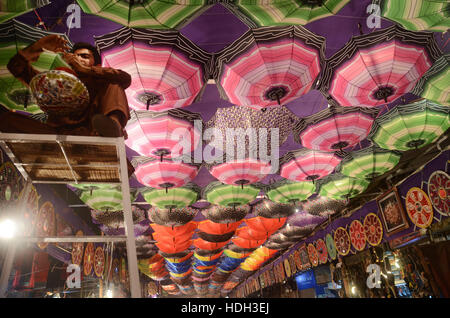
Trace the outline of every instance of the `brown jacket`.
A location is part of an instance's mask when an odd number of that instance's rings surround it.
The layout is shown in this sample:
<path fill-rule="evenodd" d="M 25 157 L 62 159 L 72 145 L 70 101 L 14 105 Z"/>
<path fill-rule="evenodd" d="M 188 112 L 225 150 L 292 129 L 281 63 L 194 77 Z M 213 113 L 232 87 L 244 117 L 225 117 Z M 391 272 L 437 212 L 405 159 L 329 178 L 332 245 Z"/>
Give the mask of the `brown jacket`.
<path fill-rule="evenodd" d="M 130 113 L 125 90 L 131 83 L 131 76 L 124 71 L 106 67 L 96 66 L 91 66 L 93 67 L 75 70 L 77 76 L 85 85 L 89 91 L 90 101 L 90 105 L 84 113 L 73 116 L 66 117 L 56 116 L 49 114 L 47 121 L 48 125 L 64 132 L 69 133 L 71 129 L 75 129 L 79 127 L 87 128 L 90 135 L 95 135 L 91 126 L 91 120 L 92 116 L 99 113 L 106 115 L 114 111 L 120 111 L 123 115 L 123 119 L 121 123 L 123 128 L 130 117 Z M 9 71 L 17 78 L 28 85 L 33 77 L 39 73 L 23 55 L 19 51 L 9 62 L 7 66 Z"/>

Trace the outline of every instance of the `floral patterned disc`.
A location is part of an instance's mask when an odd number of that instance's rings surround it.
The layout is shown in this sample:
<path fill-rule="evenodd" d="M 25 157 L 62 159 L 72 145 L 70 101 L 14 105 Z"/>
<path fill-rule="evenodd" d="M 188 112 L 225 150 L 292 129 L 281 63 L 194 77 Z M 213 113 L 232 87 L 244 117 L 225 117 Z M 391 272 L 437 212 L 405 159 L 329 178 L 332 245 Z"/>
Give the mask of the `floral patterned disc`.
<path fill-rule="evenodd" d="M 82 265 L 81 264 L 83 258 L 84 248 L 84 243 L 82 242 L 75 242 L 77 243 L 72 243 L 72 264 L 78 265 Z M 83 231 L 79 230 L 78 232 L 77 230 L 76 236 L 82 236 L 84 235 Z"/>
<path fill-rule="evenodd" d="M 408 192 L 406 196 L 405 202 L 406 208 L 407 213 L 413 223 L 418 227 L 422 228 L 426 228 L 431 225 L 433 218 L 433 208 L 430 200 L 427 195 L 422 189 L 416 187 L 412 187 Z"/>
<path fill-rule="evenodd" d="M 50 201 L 46 201 L 39 210 L 36 225 L 36 237 L 47 237 L 55 235 L 55 217 L 54 206 Z M 40 249 L 45 249 L 48 245 L 48 243 L 37 243 Z"/>
<path fill-rule="evenodd" d="M 383 235 L 383 228 L 381 222 L 379 218 L 376 214 L 372 213 L 370 213 L 366 215 L 366 216 L 363 223 L 365 234 L 366 239 L 369 244 L 373 246 L 375 246 L 379 245 L 382 239 Z"/>
<path fill-rule="evenodd" d="M 332 258 L 330 259 L 335 260 L 337 256 L 337 252 L 335 244 L 333 238 L 330 234 L 327 234 L 325 238 L 325 239 L 328 255 Z"/>
<path fill-rule="evenodd" d="M 284 266 L 285 272 L 287 277 L 290 277 L 291 275 L 291 269 L 290 264 L 288 259 L 285 259 L 284 262 Z"/>
<path fill-rule="evenodd" d="M 289 262 L 291 270 L 292 273 L 296 273 L 297 271 L 296 265 L 294 257 L 294 254 L 290 254 L 288 257 Z"/>
<path fill-rule="evenodd" d="M 294 253 L 294 257 L 295 263 L 296 266 L 298 271 L 301 271 L 302 269 L 302 264 L 300 254 L 298 250 L 297 249 Z"/>
<path fill-rule="evenodd" d="M 328 259 L 328 253 L 326 245 L 323 239 L 319 239 L 315 242 L 315 246 L 318 253 L 318 256 L 320 264 L 324 264 L 327 263 Z"/>
<path fill-rule="evenodd" d="M 94 266 L 94 244 L 91 242 L 90 242 L 86 244 L 85 253 L 84 251 L 83 267 L 84 275 L 87 276 L 91 274 Z"/>
<path fill-rule="evenodd" d="M 340 227 L 335 231 L 334 236 L 334 240 L 336 247 L 337 250 L 340 255 L 344 256 L 348 254 L 350 250 L 350 238 L 347 232 L 343 227 Z"/>
<path fill-rule="evenodd" d="M 349 233 L 352 245 L 357 251 L 361 251 L 365 248 L 366 242 L 366 237 L 364 227 L 362 224 L 359 220 L 355 220 L 351 222 L 349 229 Z"/>
<path fill-rule="evenodd" d="M 311 261 L 312 266 L 316 267 L 318 265 L 319 261 L 319 256 L 317 251 L 315 247 L 312 243 L 309 243 L 307 248 L 310 261 Z"/>
<path fill-rule="evenodd" d="M 428 194 L 434 207 L 436 211 L 445 216 L 450 216 L 450 176 L 442 171 L 439 170 L 432 173 L 428 181 Z"/>
<path fill-rule="evenodd" d="M 103 248 L 100 246 L 95 249 L 94 258 L 94 272 L 97 277 L 101 277 L 103 276 L 105 261 L 105 257 Z"/>

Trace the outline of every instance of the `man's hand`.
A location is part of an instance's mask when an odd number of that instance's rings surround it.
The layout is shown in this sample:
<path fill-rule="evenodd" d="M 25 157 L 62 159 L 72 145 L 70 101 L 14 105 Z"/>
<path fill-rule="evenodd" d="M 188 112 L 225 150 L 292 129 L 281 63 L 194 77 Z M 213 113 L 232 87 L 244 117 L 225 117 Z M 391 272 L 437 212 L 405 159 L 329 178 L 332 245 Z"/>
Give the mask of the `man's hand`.
<path fill-rule="evenodd" d="M 70 48 L 66 39 L 61 36 L 56 34 L 54 34 L 43 37 L 31 45 L 21 51 L 22 55 L 23 55 L 29 60 L 33 62 L 37 60 L 44 49 L 50 51 L 57 53 L 58 52 L 67 52 Z"/>
<path fill-rule="evenodd" d="M 75 72 L 80 73 L 85 73 L 90 71 L 90 68 L 82 64 L 79 57 L 75 54 L 71 53 L 66 53 L 66 51 L 63 55 L 64 60 L 70 65 Z"/>

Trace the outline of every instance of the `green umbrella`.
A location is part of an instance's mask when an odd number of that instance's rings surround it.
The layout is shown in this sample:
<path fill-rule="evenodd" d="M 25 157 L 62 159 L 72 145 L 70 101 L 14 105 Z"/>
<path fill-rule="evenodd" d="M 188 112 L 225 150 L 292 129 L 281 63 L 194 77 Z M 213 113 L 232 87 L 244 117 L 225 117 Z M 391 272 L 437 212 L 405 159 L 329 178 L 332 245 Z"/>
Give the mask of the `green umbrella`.
<path fill-rule="evenodd" d="M 393 150 L 406 151 L 419 148 L 434 142 L 443 134 L 445 133 L 450 126 L 450 108 L 433 103 L 427 100 L 422 100 L 409 104 L 399 105 L 389 111 L 375 120 L 368 138 L 372 140 L 375 144 L 384 149 Z"/>
<path fill-rule="evenodd" d="M 270 184 L 267 188 L 265 192 L 269 199 L 275 202 L 282 203 L 293 203 L 305 200 L 315 192 L 315 186 L 313 182 L 307 182 L 309 181 L 301 182 L 297 182 L 285 179 L 274 183 Z"/>
<path fill-rule="evenodd" d="M 446 32 L 450 27 L 450 3 L 446 0 L 374 0 L 373 4 L 379 5 L 381 9 L 381 15 L 386 18 L 398 23 L 408 30 L 417 31 L 426 30 L 438 32 Z"/>
<path fill-rule="evenodd" d="M 102 211 L 118 211 L 123 210 L 122 203 L 122 191 L 120 185 L 110 184 L 70 184 L 70 186 L 75 188 L 78 190 L 76 192 L 80 198 L 86 205 L 95 210 Z M 130 194 L 132 202 L 136 197 L 136 190 L 132 188 Z"/>
<path fill-rule="evenodd" d="M 43 6 L 50 4 L 50 0 L 0 0 L 0 23 L 2 23 L 30 11 Z"/>
<path fill-rule="evenodd" d="M 432 66 L 422 77 L 417 83 L 415 87 L 411 92 L 412 93 L 442 105 L 450 106 L 450 69 L 449 65 L 450 57 L 450 53 L 447 53 L 439 58 Z"/>
<path fill-rule="evenodd" d="M 84 12 L 90 14 L 94 14 L 131 28 L 141 28 L 170 29 L 179 28 L 200 14 L 210 6 L 209 0 L 76 0 Z"/>
<path fill-rule="evenodd" d="M 40 113 L 42 111 L 36 103 L 29 88 L 16 78 L 8 71 L 7 66 L 8 62 L 19 50 L 24 48 L 44 36 L 58 33 L 47 32 L 37 28 L 31 27 L 15 20 L 10 20 L 0 25 L 0 104 L 12 110 L 19 110 L 31 113 Z M 37 70 L 41 71 L 53 69 L 57 67 L 69 67 L 59 54 L 44 52 L 37 61 L 32 64 Z M 65 38 L 70 43 L 69 39 L 64 34 L 58 34 Z"/>
<path fill-rule="evenodd" d="M 235 0 L 237 1 L 226 2 L 222 3 L 248 25 L 253 28 L 264 26 L 287 25 L 304 25 L 310 22 L 330 16 L 335 14 L 343 8 L 350 0 Z"/>
<path fill-rule="evenodd" d="M 368 187 L 369 183 L 368 181 L 351 177 L 338 173 L 325 177 L 317 182 L 317 186 L 319 195 L 329 198 L 339 200 L 347 200 L 361 193 Z"/>
<path fill-rule="evenodd" d="M 200 190 L 198 186 L 192 183 L 189 183 L 184 186 L 176 188 L 165 189 L 147 188 L 141 191 L 142 194 L 145 200 L 152 205 L 162 209 L 175 208 L 182 208 L 190 205 L 196 202 L 200 197 Z"/>
<path fill-rule="evenodd" d="M 368 180 L 369 181 L 381 175 L 394 168 L 399 162 L 401 157 L 401 153 L 396 151 L 390 151 L 373 146 L 371 147 L 349 153 L 341 162 L 336 170 L 347 176 Z"/>
<path fill-rule="evenodd" d="M 237 186 L 225 184 L 217 181 L 214 181 L 205 188 L 203 192 L 203 197 L 210 203 L 219 205 L 224 206 L 230 206 L 230 207 L 243 205 L 248 203 L 254 200 L 260 191 L 261 187 L 257 184 L 253 184 L 247 185 Z"/>

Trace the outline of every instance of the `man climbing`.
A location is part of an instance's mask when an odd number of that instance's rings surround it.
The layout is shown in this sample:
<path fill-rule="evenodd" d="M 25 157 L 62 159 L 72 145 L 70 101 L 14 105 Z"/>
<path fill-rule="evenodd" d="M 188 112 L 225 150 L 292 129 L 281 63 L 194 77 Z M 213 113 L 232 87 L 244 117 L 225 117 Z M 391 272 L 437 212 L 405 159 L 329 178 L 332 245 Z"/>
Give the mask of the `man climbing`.
<path fill-rule="evenodd" d="M 8 133 L 53 134 L 78 135 L 113 137 L 126 136 L 124 128 L 130 117 L 128 104 L 125 91 L 131 83 L 131 76 L 126 72 L 107 67 L 100 67 L 101 59 L 96 49 L 88 43 L 75 43 L 70 54 L 66 39 L 55 34 L 43 37 L 31 45 L 19 51 L 9 62 L 7 66 L 9 71 L 17 78 L 27 85 L 39 72 L 31 66 L 32 62 L 36 61 L 44 50 L 55 52 L 61 52 L 65 61 L 71 66 L 73 72 L 84 84 L 88 90 L 90 98 L 89 107 L 81 113 L 76 113 L 69 115 L 61 115 L 49 113 L 46 123 L 42 123 L 27 116 L 4 110 L 0 111 L 0 131 Z"/>

